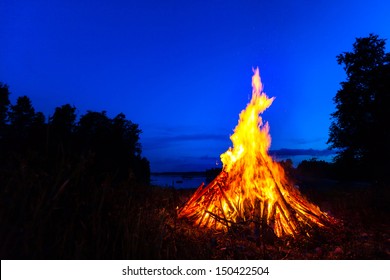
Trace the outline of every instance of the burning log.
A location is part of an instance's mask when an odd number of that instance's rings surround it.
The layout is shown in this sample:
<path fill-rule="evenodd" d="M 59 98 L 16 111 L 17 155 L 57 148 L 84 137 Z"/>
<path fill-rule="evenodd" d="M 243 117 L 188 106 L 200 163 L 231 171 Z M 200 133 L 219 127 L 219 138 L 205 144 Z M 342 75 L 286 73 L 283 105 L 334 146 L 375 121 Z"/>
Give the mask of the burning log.
<path fill-rule="evenodd" d="M 220 156 L 224 166 L 222 172 L 207 186 L 201 185 L 185 205 L 178 210 L 178 217 L 187 219 L 195 225 L 225 231 L 234 226 L 247 223 L 254 223 L 261 229 L 271 228 L 278 237 L 287 235 L 296 236 L 302 233 L 308 234 L 306 229 L 315 226 L 322 227 L 334 224 L 334 220 L 305 198 L 288 179 L 282 167 L 269 156 L 268 151 L 271 141 L 268 123 L 263 125 L 260 114 L 272 104 L 274 98 L 268 98 L 263 91 L 258 68 L 252 78 L 252 98 L 246 109 L 241 112 L 239 121 L 231 138 L 234 146 Z"/>

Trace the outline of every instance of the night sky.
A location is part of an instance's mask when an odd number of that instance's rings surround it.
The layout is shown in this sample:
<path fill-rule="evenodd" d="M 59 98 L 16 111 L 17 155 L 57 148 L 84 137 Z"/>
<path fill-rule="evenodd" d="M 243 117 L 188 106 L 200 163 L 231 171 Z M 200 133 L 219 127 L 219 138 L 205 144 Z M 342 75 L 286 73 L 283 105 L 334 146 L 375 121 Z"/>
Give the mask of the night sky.
<path fill-rule="evenodd" d="M 345 51 L 351 51 L 356 37 L 364 37 L 373 32 L 383 38 L 390 38 L 390 2 L 381 0 L 359 1 L 283 1 L 152 0 L 67 0 L 61 1 L 1 0 L 0 5 L 0 81 L 9 85 L 13 104 L 20 95 L 29 95 L 36 110 L 43 112 L 47 117 L 53 113 L 55 107 L 68 103 L 77 107 L 79 116 L 90 110 L 99 111 L 106 110 L 111 118 L 122 112 L 142 129 L 141 140 L 144 155 L 150 160 L 152 171 L 178 171 L 201 170 L 215 166 L 221 154 L 231 145 L 229 137 L 237 123 L 240 111 L 244 109 L 251 95 L 252 68 L 258 66 L 267 95 L 276 97 L 274 104 L 264 113 L 264 120 L 270 122 L 272 141 L 271 149 L 326 149 L 331 114 L 335 109 L 332 99 L 345 78 L 342 66 L 337 65 L 336 56 Z"/>

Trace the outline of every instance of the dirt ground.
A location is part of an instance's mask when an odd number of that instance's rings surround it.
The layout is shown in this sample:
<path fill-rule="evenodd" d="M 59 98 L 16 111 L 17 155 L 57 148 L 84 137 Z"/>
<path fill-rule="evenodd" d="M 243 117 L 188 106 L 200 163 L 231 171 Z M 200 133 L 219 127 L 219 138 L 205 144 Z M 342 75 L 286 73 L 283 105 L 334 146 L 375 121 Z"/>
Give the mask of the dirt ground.
<path fill-rule="evenodd" d="M 0 209 L 0 259 L 278 259 L 390 259 L 389 199 L 390 186 L 348 182 L 343 183 L 326 180 L 308 179 L 298 182 L 301 192 L 324 211 L 339 221 L 334 228 L 313 230 L 310 237 L 305 236 L 277 238 L 269 231 L 260 233 L 246 226 L 233 228 L 227 232 L 218 232 L 197 227 L 182 219 L 177 219 L 177 209 L 190 198 L 195 190 L 191 189 L 184 190 L 147 186 L 130 185 L 126 183 L 116 185 L 109 181 L 102 184 L 81 177 L 53 191 L 49 188 L 50 184 L 36 176 L 14 177 L 2 189 Z"/>
<path fill-rule="evenodd" d="M 311 232 L 311 237 L 301 236 L 294 239 L 288 237 L 278 238 L 271 233 L 260 234 L 245 227 L 234 229 L 224 233 L 200 228 L 189 224 L 185 221 L 176 219 L 174 211 L 170 211 L 166 208 L 161 209 L 159 214 L 166 221 L 161 249 L 161 258 L 200 259 L 390 259 L 389 196 L 389 190 L 382 187 L 353 182 L 344 183 L 322 180 L 305 180 L 300 187 L 302 193 L 323 210 L 338 220 L 337 226 L 327 229 L 320 228 Z M 192 190 L 164 190 L 177 202 L 184 202 L 192 195 Z"/>

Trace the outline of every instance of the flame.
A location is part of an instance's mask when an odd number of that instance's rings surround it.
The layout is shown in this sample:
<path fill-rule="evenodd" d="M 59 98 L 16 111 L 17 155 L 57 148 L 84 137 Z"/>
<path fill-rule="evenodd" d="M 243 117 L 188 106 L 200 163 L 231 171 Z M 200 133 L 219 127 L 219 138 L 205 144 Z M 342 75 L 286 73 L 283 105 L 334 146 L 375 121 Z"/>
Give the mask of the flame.
<path fill-rule="evenodd" d="M 246 108 L 239 114 L 239 121 L 230 138 L 233 144 L 233 148 L 229 148 L 225 153 L 221 154 L 221 160 L 223 164 L 222 172 L 206 187 L 202 184 L 190 199 L 178 212 L 178 217 L 185 217 L 201 227 L 207 227 L 219 230 L 228 230 L 231 226 L 243 223 L 253 223 L 262 227 L 271 227 L 277 236 L 290 235 L 294 236 L 305 230 L 305 225 L 311 227 L 315 225 L 322 227 L 331 222 L 331 219 L 316 206 L 303 197 L 288 179 L 282 167 L 269 156 L 268 152 L 271 142 L 268 123 L 263 124 L 260 114 L 270 107 L 274 99 L 267 96 L 263 91 L 263 87 L 260 77 L 258 68 L 255 68 L 252 80 L 252 97 Z"/>

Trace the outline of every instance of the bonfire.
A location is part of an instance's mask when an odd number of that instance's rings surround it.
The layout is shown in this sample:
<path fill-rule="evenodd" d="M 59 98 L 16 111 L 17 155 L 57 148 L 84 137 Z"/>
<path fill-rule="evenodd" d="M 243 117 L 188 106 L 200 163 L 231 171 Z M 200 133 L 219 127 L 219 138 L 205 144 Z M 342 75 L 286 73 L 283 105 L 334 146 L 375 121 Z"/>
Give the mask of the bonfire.
<path fill-rule="evenodd" d="M 192 196 L 178 211 L 178 217 L 187 219 L 196 226 L 210 228 L 219 231 L 227 231 L 231 228 L 240 225 L 249 225 L 256 227 L 260 230 L 271 229 L 277 237 L 289 235 L 294 237 L 302 233 L 309 235 L 310 229 L 314 227 L 325 227 L 334 223 L 334 219 L 305 198 L 286 175 L 281 165 L 272 159 L 268 152 L 271 142 L 268 123 L 263 124 L 260 114 L 272 105 L 274 98 L 270 98 L 264 93 L 258 69 L 257 67 L 252 78 L 252 97 L 246 108 L 240 113 L 239 121 L 230 138 L 234 146 L 221 155 L 223 166 L 221 173 L 207 186 L 201 185 Z"/>

